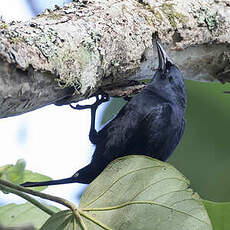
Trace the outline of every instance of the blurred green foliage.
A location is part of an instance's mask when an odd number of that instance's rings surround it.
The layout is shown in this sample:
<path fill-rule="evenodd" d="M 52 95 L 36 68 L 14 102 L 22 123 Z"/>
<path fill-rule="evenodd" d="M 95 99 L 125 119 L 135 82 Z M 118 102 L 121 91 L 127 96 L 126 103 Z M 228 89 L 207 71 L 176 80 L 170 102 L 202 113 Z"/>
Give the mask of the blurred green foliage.
<path fill-rule="evenodd" d="M 199 193 L 202 198 L 217 201 L 230 201 L 230 181 L 228 177 L 230 173 L 230 145 L 228 129 L 230 125 L 230 94 L 224 94 L 223 91 L 230 89 L 230 84 L 223 85 L 219 83 L 206 83 L 190 81 L 186 81 L 188 104 L 186 116 L 187 124 L 185 133 L 181 143 L 169 161 L 171 163 L 190 179 L 192 188 Z"/>
<path fill-rule="evenodd" d="M 230 201 L 230 180 L 228 176 L 230 175 L 230 137 L 227 129 L 230 127 L 230 95 L 222 92 L 230 90 L 230 84 L 212 83 L 190 81 L 186 81 L 188 103 L 186 117 L 187 123 L 185 133 L 179 145 L 176 150 L 170 158 L 169 162 L 182 172 L 190 181 L 193 189 L 200 194 L 202 198 L 215 201 Z M 109 119 L 124 105 L 125 101 L 121 99 L 113 99 L 112 101 L 103 114 L 102 123 L 106 122 Z"/>
<path fill-rule="evenodd" d="M 213 230 L 229 230 L 230 222 L 230 202 L 218 202 L 220 203 L 204 200 L 203 202 L 210 218 L 212 224 Z"/>

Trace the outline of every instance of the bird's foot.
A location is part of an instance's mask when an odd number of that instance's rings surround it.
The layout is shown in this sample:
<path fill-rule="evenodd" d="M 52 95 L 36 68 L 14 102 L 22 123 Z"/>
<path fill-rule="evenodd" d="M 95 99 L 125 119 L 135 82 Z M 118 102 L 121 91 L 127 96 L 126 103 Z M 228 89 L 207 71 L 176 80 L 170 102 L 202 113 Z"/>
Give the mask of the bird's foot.
<path fill-rule="evenodd" d="M 80 104 L 74 105 L 70 104 L 70 106 L 71 108 L 79 110 L 88 109 L 96 108 L 101 104 L 105 102 L 109 101 L 110 98 L 108 94 L 103 92 L 104 93 L 99 94 L 95 96 L 96 98 L 96 102 L 91 105 L 78 105 Z"/>
<path fill-rule="evenodd" d="M 96 101 L 92 106 L 98 107 L 99 105 L 105 102 L 109 101 L 110 98 L 108 94 L 106 93 L 101 93 L 103 94 L 96 95 Z"/>

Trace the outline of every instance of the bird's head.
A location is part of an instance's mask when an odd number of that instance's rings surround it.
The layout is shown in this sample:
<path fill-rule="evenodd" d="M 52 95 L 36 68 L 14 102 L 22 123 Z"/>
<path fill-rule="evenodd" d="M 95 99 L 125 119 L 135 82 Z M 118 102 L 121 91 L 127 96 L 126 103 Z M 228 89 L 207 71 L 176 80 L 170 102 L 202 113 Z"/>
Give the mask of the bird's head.
<path fill-rule="evenodd" d="M 158 92 L 165 97 L 166 97 L 171 100 L 175 100 L 178 104 L 184 108 L 186 107 L 186 90 L 182 73 L 181 72 L 172 61 L 167 54 L 159 42 L 156 42 L 158 54 L 159 64 L 158 68 L 150 84 L 156 89 L 158 89 Z"/>

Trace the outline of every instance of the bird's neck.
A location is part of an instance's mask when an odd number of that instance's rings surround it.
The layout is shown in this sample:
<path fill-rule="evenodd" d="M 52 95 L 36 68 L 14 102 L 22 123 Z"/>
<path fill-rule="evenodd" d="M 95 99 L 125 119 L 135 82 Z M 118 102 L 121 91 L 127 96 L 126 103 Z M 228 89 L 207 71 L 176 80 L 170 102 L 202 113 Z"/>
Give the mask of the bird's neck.
<path fill-rule="evenodd" d="M 158 87 L 155 85 L 151 85 L 151 84 L 146 87 L 146 90 L 155 95 L 163 101 L 164 101 L 173 105 L 174 104 L 178 105 L 182 110 L 185 110 L 186 108 L 186 97 L 183 96 L 185 95 L 181 95 L 178 93 L 174 93 L 174 91 L 169 87 L 163 87 L 165 88 Z"/>

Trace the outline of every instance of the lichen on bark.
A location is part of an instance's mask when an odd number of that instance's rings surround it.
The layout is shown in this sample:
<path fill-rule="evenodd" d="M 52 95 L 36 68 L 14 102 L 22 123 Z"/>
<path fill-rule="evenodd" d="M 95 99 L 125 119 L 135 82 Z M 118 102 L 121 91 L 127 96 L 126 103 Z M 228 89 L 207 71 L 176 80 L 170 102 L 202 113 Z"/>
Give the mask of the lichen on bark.
<path fill-rule="evenodd" d="M 230 8 L 227 1 L 199 0 L 192 0 L 184 1 L 180 0 L 160 1 L 147 0 L 139 1 L 127 0 L 123 1 L 117 0 L 100 0 L 96 1 L 78 1 L 53 10 L 48 10 L 27 22 L 15 22 L 7 23 L 0 19 L 0 57 L 1 61 L 0 72 L 1 87 L 0 94 L 2 113 L 2 117 L 23 113 L 60 100 L 68 96 L 70 101 L 77 101 L 94 94 L 97 90 L 109 88 L 112 95 L 122 96 L 121 90 L 131 92 L 127 87 L 127 80 L 133 79 L 137 80 L 151 78 L 157 65 L 156 51 L 152 46 L 152 39 L 153 35 L 160 40 L 173 60 L 181 69 L 187 79 L 212 81 L 219 80 L 223 82 L 229 81 L 230 57 L 229 45 L 230 41 L 229 33 L 230 29 Z M 8 79 L 12 71 L 15 78 L 21 78 L 23 71 L 25 76 L 31 79 L 26 88 L 32 91 L 29 95 L 21 82 L 16 88 L 22 93 L 10 92 L 12 81 Z M 33 89 L 38 88 L 42 85 L 53 92 L 46 96 L 46 100 L 39 100 L 38 95 L 32 93 Z M 23 100 L 28 101 L 25 107 L 19 105 Z M 14 96 L 15 106 L 11 103 Z M 21 109 L 13 109 L 11 113 L 9 107 Z M 46 94 L 44 89 L 40 95 Z M 44 80 L 48 75 L 50 80 Z M 121 82 L 126 82 L 123 88 Z M 118 84 L 121 89 L 116 90 Z M 47 86 L 48 82 L 52 87 Z"/>

